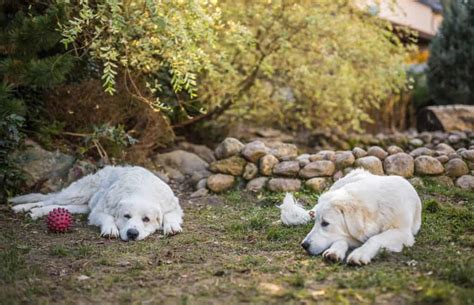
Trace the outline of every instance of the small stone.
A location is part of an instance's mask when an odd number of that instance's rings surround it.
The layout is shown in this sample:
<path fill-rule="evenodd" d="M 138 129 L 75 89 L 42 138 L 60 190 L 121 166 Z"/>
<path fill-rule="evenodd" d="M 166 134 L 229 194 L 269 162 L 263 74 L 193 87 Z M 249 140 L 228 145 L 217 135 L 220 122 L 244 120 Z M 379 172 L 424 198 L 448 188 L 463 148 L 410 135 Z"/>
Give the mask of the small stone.
<path fill-rule="evenodd" d="M 300 169 L 299 162 L 297 161 L 283 161 L 283 162 L 276 164 L 273 169 L 273 174 L 278 175 L 293 177 L 297 175 Z"/>
<path fill-rule="evenodd" d="M 379 158 L 380 160 L 384 160 L 388 155 L 388 153 L 380 147 L 378 146 L 373 146 L 369 148 L 367 152 L 369 156 L 373 156 Z"/>
<path fill-rule="evenodd" d="M 358 147 L 355 147 L 352 151 L 352 152 L 357 159 L 360 158 L 367 156 L 367 152 L 363 149 Z"/>
<path fill-rule="evenodd" d="M 204 190 L 207 186 L 207 178 L 206 178 L 199 180 L 197 184 L 196 185 L 196 190 L 203 189 L 204 187 Z"/>
<path fill-rule="evenodd" d="M 409 140 L 409 144 L 415 147 L 420 147 L 424 145 L 423 140 L 416 138 Z"/>
<path fill-rule="evenodd" d="M 336 181 L 340 179 L 344 176 L 344 174 L 342 170 L 337 170 L 339 171 L 336 171 L 332 177 L 334 181 Z"/>
<path fill-rule="evenodd" d="M 187 151 L 195 154 L 208 163 L 211 163 L 215 161 L 215 157 L 214 153 L 211 149 L 204 145 L 199 145 L 187 142 L 182 142 L 177 146 L 179 147 L 185 151 Z"/>
<path fill-rule="evenodd" d="M 268 189 L 275 192 L 295 192 L 300 190 L 301 186 L 301 182 L 299 179 L 281 178 L 272 178 L 268 183 Z"/>
<path fill-rule="evenodd" d="M 456 180 L 456 186 L 457 186 L 462 189 L 467 190 L 474 190 L 474 176 L 469 175 L 465 175 L 460 177 Z"/>
<path fill-rule="evenodd" d="M 410 155 L 414 158 L 415 158 L 419 156 L 425 155 L 429 156 L 433 156 L 435 152 L 430 149 L 425 147 L 421 147 L 416 149 L 411 152 L 410 151 Z"/>
<path fill-rule="evenodd" d="M 306 181 L 305 184 L 307 187 L 313 191 L 317 192 L 321 192 L 328 187 L 329 187 L 330 183 L 330 180 L 327 178 L 322 178 L 316 177 L 318 178 L 312 178 Z"/>
<path fill-rule="evenodd" d="M 217 193 L 220 192 L 227 190 L 233 187 L 235 180 L 234 176 L 223 174 L 216 174 L 209 176 L 207 180 L 207 185 L 210 190 Z"/>
<path fill-rule="evenodd" d="M 470 150 L 466 150 L 462 152 L 461 151 L 461 155 L 465 160 L 469 161 L 474 162 L 474 149 L 468 149 Z"/>
<path fill-rule="evenodd" d="M 428 144 L 431 143 L 432 139 L 433 138 L 431 133 L 427 132 L 421 132 L 423 133 L 419 134 L 419 137 L 423 142 Z"/>
<path fill-rule="evenodd" d="M 418 177 L 414 177 L 408 180 L 414 187 L 424 187 L 424 183 L 422 179 Z"/>
<path fill-rule="evenodd" d="M 455 151 L 452 147 L 447 144 L 443 143 L 441 143 L 437 145 L 434 150 L 441 154 L 446 154 L 454 153 Z"/>
<path fill-rule="evenodd" d="M 259 165 L 260 169 L 260 173 L 263 175 L 268 176 L 272 175 L 273 169 L 275 165 L 279 163 L 278 159 L 274 156 L 270 154 L 268 154 L 266 155 L 260 159 Z"/>
<path fill-rule="evenodd" d="M 435 158 L 443 164 L 447 162 L 448 160 L 449 162 L 449 157 L 446 155 L 440 155 L 442 156 L 438 156 Z"/>
<path fill-rule="evenodd" d="M 355 169 L 352 167 L 348 167 L 343 169 L 343 174 L 346 175 L 348 174 L 353 170 Z"/>
<path fill-rule="evenodd" d="M 355 158 L 352 152 L 350 151 L 342 151 L 344 152 L 340 152 L 336 153 L 335 158 L 335 162 L 336 168 L 341 169 L 348 167 L 353 165 L 355 161 Z"/>
<path fill-rule="evenodd" d="M 461 141 L 461 137 L 458 135 L 453 134 L 448 136 L 448 142 L 451 144 L 456 144 L 460 142 Z"/>
<path fill-rule="evenodd" d="M 214 152 L 217 159 L 221 159 L 228 158 L 235 155 L 238 155 L 244 146 L 244 144 L 242 143 L 237 139 L 231 137 L 227 137 L 229 138 L 224 139 L 224 141 L 218 145 Z"/>
<path fill-rule="evenodd" d="M 247 160 L 251 162 L 256 163 L 258 162 L 260 158 L 266 155 L 270 152 L 270 148 L 266 147 L 264 143 L 260 141 L 253 141 L 253 142 L 246 144 L 243 148 L 241 152 L 241 153 Z"/>
<path fill-rule="evenodd" d="M 368 156 L 357 159 L 355 162 L 355 168 L 359 167 L 363 168 L 376 175 L 384 175 L 383 167 L 382 165 L 382 161 L 378 158 L 374 156 Z"/>
<path fill-rule="evenodd" d="M 298 150 L 296 146 L 297 145 L 285 143 L 280 143 L 274 147 L 272 145 L 272 148 L 270 152 L 272 154 L 280 160 L 284 161 L 291 160 L 295 159 L 296 158 L 298 154 Z"/>
<path fill-rule="evenodd" d="M 446 175 L 450 177 L 458 177 L 469 174 L 469 169 L 465 162 L 461 159 L 456 158 L 448 161 L 445 165 L 445 167 Z"/>
<path fill-rule="evenodd" d="M 387 153 L 388 151 L 389 155 L 393 155 L 395 154 L 404 152 L 403 149 L 398 146 L 394 145 L 392 145 L 387 148 Z"/>
<path fill-rule="evenodd" d="M 247 163 L 244 169 L 243 178 L 247 180 L 251 180 L 251 179 L 255 178 L 258 173 L 258 168 L 255 164 L 251 163 Z"/>
<path fill-rule="evenodd" d="M 456 159 L 461 159 L 461 156 L 456 153 L 450 153 L 447 155 L 449 160 Z"/>
<path fill-rule="evenodd" d="M 190 198 L 196 198 L 203 197 L 209 194 L 209 193 L 208 189 L 204 188 L 200 188 L 202 189 L 199 189 L 191 194 L 190 193 Z"/>
<path fill-rule="evenodd" d="M 322 161 L 315 161 L 310 163 L 300 170 L 299 175 L 304 178 L 308 178 L 324 176 L 332 176 L 335 171 L 335 165 L 333 162 L 325 160 L 320 160 Z"/>
<path fill-rule="evenodd" d="M 197 171 L 193 173 L 189 179 L 192 184 L 194 184 L 198 182 L 202 179 L 209 177 L 211 174 L 212 173 L 206 170 L 200 170 L 202 171 Z"/>
<path fill-rule="evenodd" d="M 429 156 L 420 156 L 415 159 L 415 171 L 417 174 L 424 175 L 438 175 L 443 173 L 444 169 L 441 163 L 436 158 Z"/>
<path fill-rule="evenodd" d="M 308 154 L 303 154 L 299 156 L 295 159 L 298 161 L 299 161 L 300 167 L 304 167 L 305 166 L 311 162 L 309 159 L 310 155 Z"/>
<path fill-rule="evenodd" d="M 454 182 L 453 182 L 452 178 L 451 178 L 447 176 L 437 176 L 432 178 L 432 180 L 437 184 L 443 186 L 450 187 L 454 186 Z"/>
<path fill-rule="evenodd" d="M 316 154 L 310 156 L 309 159 L 311 162 L 325 160 L 331 161 L 335 161 L 335 152 L 333 151 L 328 150 L 325 150 L 321 151 Z"/>
<path fill-rule="evenodd" d="M 244 169 L 247 162 L 242 158 L 238 156 L 233 156 L 228 158 L 219 160 L 214 162 L 210 164 L 209 169 L 213 172 L 227 174 L 231 175 L 238 176 L 242 175 Z"/>
<path fill-rule="evenodd" d="M 253 179 L 248 182 L 246 188 L 249 191 L 255 192 L 259 192 L 264 190 L 267 183 L 268 179 L 267 177 L 259 177 L 254 179 Z"/>
<path fill-rule="evenodd" d="M 401 176 L 406 178 L 413 176 L 414 170 L 414 162 L 413 157 L 405 153 L 398 153 L 393 155 L 388 156 L 384 161 L 384 167 L 386 175 L 396 175 Z"/>

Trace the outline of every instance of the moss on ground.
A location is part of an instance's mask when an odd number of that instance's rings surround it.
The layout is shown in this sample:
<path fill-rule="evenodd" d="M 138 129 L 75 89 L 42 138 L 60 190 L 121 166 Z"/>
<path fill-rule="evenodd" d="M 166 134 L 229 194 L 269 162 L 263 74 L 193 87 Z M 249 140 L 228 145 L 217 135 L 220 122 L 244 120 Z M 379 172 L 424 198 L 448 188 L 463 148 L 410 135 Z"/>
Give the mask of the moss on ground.
<path fill-rule="evenodd" d="M 439 186 L 426 178 L 424 187 L 419 190 L 424 204 L 422 228 L 413 247 L 400 253 L 382 253 L 367 267 L 354 267 L 326 262 L 320 257 L 309 257 L 298 246 L 312 225 L 288 228 L 278 223 L 279 211 L 275 206 L 282 200 L 284 194 L 267 194 L 253 195 L 238 191 L 233 191 L 211 199 L 205 198 L 196 202 L 185 202 L 185 233 L 169 238 L 154 235 L 146 241 L 131 243 L 99 238 L 97 229 L 86 225 L 84 218 L 79 218 L 73 231 L 62 235 L 47 233 L 43 221 L 33 221 L 11 213 L 4 205 L 0 211 L 0 304 L 77 304 L 90 303 L 113 304 L 223 304 L 249 303 L 262 304 L 300 303 L 342 304 L 474 304 L 474 257 L 472 253 L 474 244 L 474 193 Z M 304 190 L 296 196 L 310 207 L 317 199 L 318 195 Z"/>

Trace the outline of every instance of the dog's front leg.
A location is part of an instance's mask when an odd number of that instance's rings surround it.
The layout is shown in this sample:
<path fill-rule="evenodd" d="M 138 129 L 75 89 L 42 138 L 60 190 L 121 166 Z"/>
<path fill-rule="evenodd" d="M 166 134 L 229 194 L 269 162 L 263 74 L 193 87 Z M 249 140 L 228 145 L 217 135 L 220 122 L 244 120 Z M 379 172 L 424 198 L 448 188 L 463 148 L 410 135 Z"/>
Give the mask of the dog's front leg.
<path fill-rule="evenodd" d="M 114 217 L 108 214 L 101 212 L 91 212 L 88 217 L 90 226 L 91 225 L 95 225 L 100 227 L 101 231 L 101 237 L 117 238 L 119 235 L 119 231 L 116 224 L 115 225 Z"/>
<path fill-rule="evenodd" d="M 347 242 L 343 240 L 339 240 L 335 242 L 328 249 L 323 252 L 322 256 L 326 259 L 336 262 L 338 261 L 342 261 L 345 257 L 348 250 L 349 246 Z"/>
<path fill-rule="evenodd" d="M 347 262 L 354 265 L 364 265 L 369 263 L 372 259 L 379 251 L 381 249 L 385 249 L 394 252 L 398 252 L 402 251 L 404 245 L 408 246 L 412 246 L 414 242 L 413 236 L 410 232 L 397 229 L 391 229 L 376 235 L 375 235 L 370 238 L 360 247 L 354 250 L 348 257 Z"/>

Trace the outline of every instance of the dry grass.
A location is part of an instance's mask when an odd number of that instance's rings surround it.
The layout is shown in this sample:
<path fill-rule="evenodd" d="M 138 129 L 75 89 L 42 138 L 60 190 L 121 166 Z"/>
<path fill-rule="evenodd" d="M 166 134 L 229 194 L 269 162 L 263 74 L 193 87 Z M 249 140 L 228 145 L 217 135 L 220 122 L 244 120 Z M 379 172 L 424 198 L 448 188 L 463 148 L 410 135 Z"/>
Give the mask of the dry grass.
<path fill-rule="evenodd" d="M 429 184 L 421 191 L 425 206 L 423 226 L 414 247 L 397 254 L 382 253 L 371 265 L 361 268 L 326 262 L 319 257 L 309 257 L 299 248 L 299 243 L 311 226 L 287 228 L 273 222 L 278 219 L 278 210 L 273 206 L 282 196 L 267 194 L 256 196 L 236 191 L 191 202 L 183 197 L 185 212 L 185 233 L 169 238 L 163 238 L 157 234 L 142 242 L 129 243 L 99 238 L 97 229 L 86 225 L 84 219 L 78 219 L 75 229 L 71 233 L 60 235 L 47 233 L 43 221 L 28 221 L 22 216 L 14 215 L 3 205 L 0 214 L 0 304 L 84 304 L 89 303 L 112 304 L 255 304 L 307 304 L 317 302 L 323 304 L 473 304 L 473 214 L 474 194 L 448 189 Z M 316 194 L 304 193 L 298 195 L 310 203 L 317 199 Z"/>

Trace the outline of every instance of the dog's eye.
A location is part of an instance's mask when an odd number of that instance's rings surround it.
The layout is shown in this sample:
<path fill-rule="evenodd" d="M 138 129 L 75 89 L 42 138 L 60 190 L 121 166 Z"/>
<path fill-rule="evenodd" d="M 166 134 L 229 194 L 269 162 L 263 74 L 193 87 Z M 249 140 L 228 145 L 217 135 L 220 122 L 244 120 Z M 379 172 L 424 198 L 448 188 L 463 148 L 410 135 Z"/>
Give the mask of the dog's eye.
<path fill-rule="evenodd" d="M 141 220 L 144 222 L 148 222 L 151 220 L 147 217 L 145 217 Z"/>
<path fill-rule="evenodd" d="M 326 227 L 330 224 L 328 222 L 323 220 L 321 224 L 322 227 Z"/>
<path fill-rule="evenodd" d="M 124 218 L 129 219 L 131 218 L 131 215 L 130 214 L 126 214 L 125 213 Z"/>

